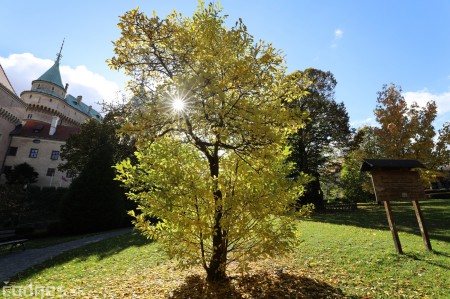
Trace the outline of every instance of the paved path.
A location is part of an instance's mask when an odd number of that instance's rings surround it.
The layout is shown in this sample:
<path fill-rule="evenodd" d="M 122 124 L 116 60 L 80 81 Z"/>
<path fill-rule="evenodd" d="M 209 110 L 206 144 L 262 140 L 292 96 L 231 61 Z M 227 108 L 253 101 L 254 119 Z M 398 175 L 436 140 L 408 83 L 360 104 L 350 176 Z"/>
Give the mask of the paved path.
<path fill-rule="evenodd" d="M 130 228 L 124 228 L 95 235 L 63 243 L 48 247 L 35 249 L 29 249 L 11 252 L 0 257 L 0 285 L 3 285 L 4 281 L 9 281 L 10 278 L 19 273 L 27 269 L 59 255 L 66 251 L 80 247 L 88 244 L 93 243 L 109 238 L 127 233 L 133 230 Z"/>

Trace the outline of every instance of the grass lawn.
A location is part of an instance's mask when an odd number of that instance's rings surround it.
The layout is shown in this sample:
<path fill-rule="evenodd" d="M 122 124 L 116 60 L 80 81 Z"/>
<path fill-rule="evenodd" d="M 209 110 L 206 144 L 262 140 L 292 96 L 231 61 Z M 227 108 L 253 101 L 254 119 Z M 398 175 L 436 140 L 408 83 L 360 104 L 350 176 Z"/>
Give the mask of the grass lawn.
<path fill-rule="evenodd" d="M 172 298 L 450 298 L 450 200 L 432 200 L 421 203 L 426 225 L 429 230 L 433 252 L 428 252 L 423 243 L 411 203 L 393 203 L 393 211 L 404 253 L 400 255 L 396 254 L 383 206 L 371 205 L 360 206 L 357 211 L 314 215 L 311 219 L 299 221 L 299 228 L 302 232 L 303 243 L 287 256 L 265 259 L 253 264 L 247 274 L 230 273 L 230 281 L 221 285 L 212 286 L 205 283 L 203 270 L 199 268 L 179 270 L 163 254 L 157 242 L 149 242 L 136 233 L 132 233 L 79 248 L 20 274 L 13 282 L 15 286 L 27 287 L 46 286 L 50 296 L 64 295 L 69 298 Z"/>

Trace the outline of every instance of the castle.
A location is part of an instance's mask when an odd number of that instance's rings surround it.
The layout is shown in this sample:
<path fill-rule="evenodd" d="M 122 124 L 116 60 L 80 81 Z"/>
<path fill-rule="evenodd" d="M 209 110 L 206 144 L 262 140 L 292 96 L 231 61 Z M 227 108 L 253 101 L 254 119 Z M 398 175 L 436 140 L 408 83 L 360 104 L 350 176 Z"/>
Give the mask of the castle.
<path fill-rule="evenodd" d="M 82 102 L 82 96 L 74 97 L 68 93 L 69 84 L 63 85 L 59 68 L 62 46 L 54 63 L 45 73 L 31 83 L 31 89 L 24 91 L 17 95 L 1 65 L 0 66 L 0 151 L 1 175 L 12 169 L 17 165 L 25 162 L 32 166 L 39 175 L 35 185 L 39 186 L 62 187 L 69 187 L 74 174 L 69 172 L 65 173 L 58 171 L 57 167 L 61 162 L 60 153 L 61 147 L 71 135 L 79 132 L 81 124 L 89 119 L 94 118 L 101 121 L 102 117 L 99 112 Z"/>

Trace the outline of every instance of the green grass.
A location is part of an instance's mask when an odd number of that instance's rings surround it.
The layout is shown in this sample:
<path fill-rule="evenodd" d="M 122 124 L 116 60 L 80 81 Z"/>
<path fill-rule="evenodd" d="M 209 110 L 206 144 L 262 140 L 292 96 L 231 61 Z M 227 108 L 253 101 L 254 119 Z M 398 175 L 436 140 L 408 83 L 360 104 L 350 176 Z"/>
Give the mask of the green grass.
<path fill-rule="evenodd" d="M 222 290 L 214 290 L 202 281 L 202 269 L 176 270 L 162 252 L 157 242 L 150 242 L 135 232 L 79 248 L 22 273 L 14 280 L 15 286 L 46 286 L 61 287 L 69 296 L 77 298 L 85 295 L 89 298 L 99 297 L 152 298 L 223 298 L 227 297 L 266 298 L 300 297 L 311 298 L 450 298 L 450 200 L 434 200 L 421 203 L 434 252 L 427 251 L 423 243 L 411 203 L 393 203 L 393 211 L 404 253 L 400 255 L 396 253 L 383 206 L 373 205 L 362 206 L 355 212 L 344 212 L 328 214 L 316 214 L 311 219 L 299 222 L 303 243 L 286 257 L 276 257 L 253 264 L 251 273 L 221 286 Z"/>
<path fill-rule="evenodd" d="M 313 271 L 323 271 L 325 280 L 335 283 L 347 293 L 380 298 L 408 297 L 417 298 L 450 298 L 450 200 L 435 200 L 421 202 L 424 219 L 430 235 L 433 252 L 427 251 L 420 233 L 414 211 L 410 202 L 402 202 L 392 203 L 394 221 L 399 232 L 399 237 L 404 251 L 404 255 L 397 254 L 394 245 L 383 206 L 374 205 L 366 205 L 361 207 L 354 213 L 317 214 L 309 221 L 301 223 L 300 227 L 305 241 L 296 256 L 296 264 L 299 268 L 303 266 L 311 267 Z"/>

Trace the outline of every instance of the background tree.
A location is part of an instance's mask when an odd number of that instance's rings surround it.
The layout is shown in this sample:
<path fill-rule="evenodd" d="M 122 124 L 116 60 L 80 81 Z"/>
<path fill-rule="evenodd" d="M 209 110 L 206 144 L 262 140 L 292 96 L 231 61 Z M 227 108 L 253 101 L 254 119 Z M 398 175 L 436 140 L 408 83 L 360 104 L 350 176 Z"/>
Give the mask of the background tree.
<path fill-rule="evenodd" d="M 434 101 L 428 101 L 424 107 L 419 107 L 417 103 L 412 103 L 409 107 L 403 96 L 401 87 L 394 84 L 384 85 L 377 98 L 377 106 L 375 112 L 376 119 L 380 126 L 374 128 L 374 135 L 377 145 L 377 152 L 372 151 L 374 158 L 409 159 L 417 160 L 424 164 L 427 169 L 423 170 L 419 170 L 423 181 L 428 184 L 436 178 L 438 168 L 448 162 L 448 155 L 446 155 L 445 126 L 439 131 L 440 133 L 436 139 L 436 133 L 433 123 L 437 114 L 437 107 Z"/>
<path fill-rule="evenodd" d="M 83 124 L 79 133 L 71 136 L 61 150 L 61 157 L 64 163 L 59 166 L 59 170 L 69 170 L 79 174 L 79 177 L 75 178 L 70 186 L 67 194 L 61 202 L 60 213 L 63 232 L 77 233 L 102 230 L 116 227 L 122 224 L 127 210 L 135 209 L 135 205 L 125 201 L 125 192 L 115 180 L 115 173 L 113 166 L 122 159 L 132 156 L 134 149 L 132 140 L 125 135 L 121 137 L 115 132 L 120 126 L 118 121 L 121 111 L 112 111 L 107 114 L 102 122 L 92 119 Z"/>
<path fill-rule="evenodd" d="M 14 166 L 11 170 L 5 173 L 6 179 L 8 184 L 15 184 L 23 186 L 29 184 L 36 182 L 38 178 L 38 174 L 34 169 L 32 166 L 25 162 Z"/>
<path fill-rule="evenodd" d="M 106 143 L 111 147 L 112 153 L 111 166 L 127 157 L 133 156 L 134 149 L 133 140 L 128 135 L 122 134 L 122 136 L 116 135 L 116 130 L 120 128 L 123 120 L 122 116 L 126 113 L 118 109 L 109 112 L 101 122 L 95 119 L 91 119 L 82 125 L 79 134 L 73 134 L 61 148 L 61 158 L 64 162 L 57 167 L 61 171 L 71 171 L 75 173 L 81 173 L 84 168 L 99 149 Z"/>
<path fill-rule="evenodd" d="M 415 159 L 420 161 L 429 167 L 435 167 L 438 161 L 434 151 L 434 138 L 436 134 L 432 123 L 436 117 L 437 109 L 436 104 L 432 101 L 428 102 L 425 107 L 421 108 L 415 103 L 409 106 L 403 96 L 402 96 L 402 88 L 393 84 L 389 85 L 384 85 L 377 98 L 377 106 L 374 112 L 377 120 L 381 127 L 376 127 L 374 131 L 377 141 L 379 149 L 379 155 L 385 158 L 402 159 Z"/>
<path fill-rule="evenodd" d="M 301 205 L 312 203 L 319 209 L 323 207 L 323 194 L 320 183 L 320 177 L 336 166 L 330 165 L 331 160 L 337 158 L 336 153 L 343 150 L 347 145 L 351 132 L 349 124 L 349 118 L 345 107 L 343 103 L 337 103 L 334 98 L 334 91 L 337 83 L 332 73 L 310 68 L 305 70 L 301 79 L 306 86 L 307 95 L 292 103 L 291 107 L 294 105 L 302 111 L 308 111 L 309 117 L 304 126 L 299 128 L 297 132 L 289 137 L 289 144 L 292 148 L 290 160 L 294 162 L 295 168 L 292 176 L 295 177 L 301 173 L 305 173 L 311 176 L 311 180 L 306 187 L 306 191 L 302 195 L 299 200 Z"/>
<path fill-rule="evenodd" d="M 360 169 L 362 161 L 365 156 L 364 150 L 358 149 L 352 151 L 346 155 L 341 171 L 339 175 L 340 179 L 339 184 L 343 191 L 343 197 L 347 200 L 355 202 L 374 202 L 375 198 L 374 194 L 372 190 L 373 188 L 370 176 L 367 172 L 361 172 Z"/>
<path fill-rule="evenodd" d="M 0 226 L 16 227 L 20 223 L 25 213 L 29 211 L 30 202 L 29 201 L 28 190 L 31 184 L 37 181 L 38 177 L 38 174 L 30 164 L 26 163 L 16 164 L 10 171 L 5 173 L 7 183 L 0 187 L 0 213 L 2 216 L 2 221 L 0 222 Z"/>
<path fill-rule="evenodd" d="M 367 172 L 361 172 L 360 169 L 363 159 L 370 157 L 375 157 L 379 151 L 377 141 L 374 132 L 375 128 L 371 126 L 363 126 L 353 133 L 349 143 L 348 149 L 344 157 L 342 168 L 339 174 L 339 188 L 342 190 L 343 196 L 346 200 L 357 202 L 365 202 L 374 200 L 373 188 L 370 176 Z"/>
<path fill-rule="evenodd" d="M 120 187 L 118 182 L 114 180 L 116 173 L 112 167 L 114 160 L 114 152 L 113 147 L 107 140 L 108 136 L 98 136 L 98 146 L 88 159 L 79 176 L 73 180 L 66 195 L 61 202 L 60 212 L 61 226 L 63 232 L 68 233 L 81 233 L 105 230 L 115 228 L 121 226 L 126 213 L 124 202 L 124 192 Z"/>
<path fill-rule="evenodd" d="M 287 133 L 302 124 L 299 109 L 285 109 L 283 104 L 301 96 L 293 85 L 293 76 L 286 76 L 281 54 L 269 44 L 255 42 L 240 19 L 230 30 L 225 27 L 225 18 L 217 5 L 200 3 L 192 18 L 186 18 L 175 12 L 162 19 L 156 16 L 150 18 L 138 10 L 129 11 L 122 16 L 119 25 L 123 36 L 114 43 L 116 56 L 110 60 L 113 69 L 124 69 L 126 74 L 132 77 L 130 87 L 139 99 L 139 107 L 121 131 L 136 137 L 138 163 L 134 164 L 127 160 L 118 165 L 119 178 L 130 190 L 128 196 L 137 202 L 142 213 L 136 219 L 136 224 L 148 237 L 158 237 L 170 255 L 179 259 L 182 265 L 202 263 L 209 281 L 225 280 L 227 266 L 236 260 L 241 265 L 260 256 L 284 251 L 296 241 L 293 214 L 289 209 L 299 194 L 303 176 L 299 175 L 297 181 L 286 179 L 290 165 L 283 160 L 288 153 L 283 147 Z M 149 216 L 158 217 L 161 221 L 155 227 L 147 220 Z"/>
<path fill-rule="evenodd" d="M 419 107 L 417 103 L 408 105 L 402 94 L 402 88 L 393 84 L 383 86 L 377 94 L 377 105 L 374 113 L 379 126 L 367 126 L 360 129 L 354 139 L 358 140 L 351 149 L 356 152 L 347 157 L 350 163 L 361 165 L 363 158 L 411 159 L 418 160 L 428 168 L 419 171 L 424 184 L 428 185 L 440 175 L 437 171 L 440 167 L 449 163 L 449 136 L 448 123 L 443 126 L 436 139 L 436 132 L 432 122 L 436 119 L 437 109 L 436 104 L 431 100 L 423 107 Z M 343 184 L 344 188 L 350 188 L 344 192 L 355 192 L 349 181 L 348 184 Z M 360 192 L 365 191 L 360 188 Z"/>
<path fill-rule="evenodd" d="M 446 165 L 450 165 L 450 122 L 446 122 L 443 126 L 438 132 L 438 138 L 436 144 L 436 154 L 439 158 L 439 163 L 441 164 L 440 166 Z"/>

